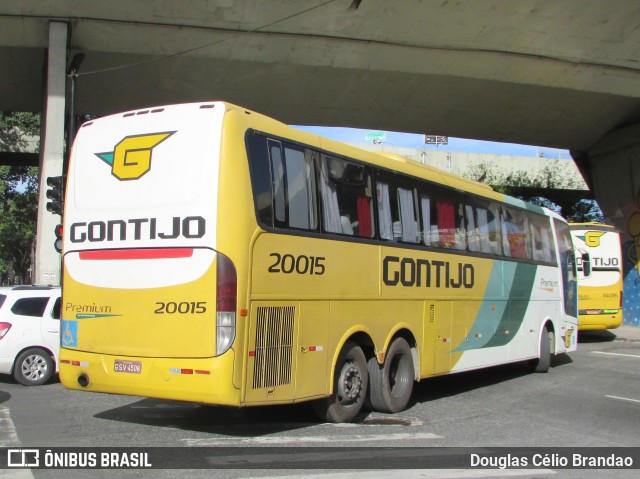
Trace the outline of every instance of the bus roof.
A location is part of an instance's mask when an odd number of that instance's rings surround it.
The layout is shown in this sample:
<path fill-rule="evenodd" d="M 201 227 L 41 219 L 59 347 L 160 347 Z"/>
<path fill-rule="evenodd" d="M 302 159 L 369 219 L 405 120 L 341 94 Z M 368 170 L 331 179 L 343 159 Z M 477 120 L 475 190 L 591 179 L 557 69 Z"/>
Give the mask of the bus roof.
<path fill-rule="evenodd" d="M 619 232 L 618 228 L 614 226 L 598 222 L 582 222 L 578 223 L 570 222 L 569 226 L 571 230 L 580 230 L 584 229 L 614 231 Z"/>
<path fill-rule="evenodd" d="M 544 211 L 547 216 L 557 216 L 547 209 L 495 191 L 490 186 L 446 172 L 437 168 L 419 163 L 396 154 L 385 152 L 381 153 L 371 152 L 308 132 L 294 128 L 268 116 L 228 102 L 220 101 L 209 101 L 189 104 L 195 109 L 208 108 L 223 108 L 225 112 L 237 112 L 245 115 L 251 115 L 254 128 L 293 140 L 319 149 L 323 151 L 363 161 L 389 170 L 432 181 L 452 188 L 510 204 L 527 209 L 540 212 Z M 120 113 L 114 115 L 125 117 L 145 113 L 149 109 L 141 109 Z M 156 106 L 153 111 L 159 111 L 170 108 L 175 105 Z"/>

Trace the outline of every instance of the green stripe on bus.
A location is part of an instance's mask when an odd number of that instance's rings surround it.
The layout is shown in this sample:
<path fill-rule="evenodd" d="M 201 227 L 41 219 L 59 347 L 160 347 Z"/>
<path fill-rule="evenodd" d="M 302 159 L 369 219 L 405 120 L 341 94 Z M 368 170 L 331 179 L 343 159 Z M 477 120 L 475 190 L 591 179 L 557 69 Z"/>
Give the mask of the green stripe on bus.
<path fill-rule="evenodd" d="M 496 261 L 493 266 L 482 303 L 472 327 L 467 336 L 460 346 L 451 352 L 457 352 L 506 345 L 520 328 L 525 316 L 528 302 L 531 296 L 538 266 L 528 264 Z"/>
<path fill-rule="evenodd" d="M 537 270 L 537 266 L 518 262 L 509 294 L 508 305 L 492 338 L 484 347 L 492 347 L 505 345 L 513 339 L 523 323 L 527 308 L 531 297 Z"/>

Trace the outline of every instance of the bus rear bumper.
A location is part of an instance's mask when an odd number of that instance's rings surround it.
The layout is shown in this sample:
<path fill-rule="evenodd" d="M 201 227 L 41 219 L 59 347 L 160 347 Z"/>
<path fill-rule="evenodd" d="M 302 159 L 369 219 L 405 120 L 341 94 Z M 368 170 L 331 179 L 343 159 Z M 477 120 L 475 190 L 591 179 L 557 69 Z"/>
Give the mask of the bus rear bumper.
<path fill-rule="evenodd" d="M 583 331 L 590 330 L 599 330 L 614 329 L 622 325 L 623 319 L 622 309 L 615 313 L 605 313 L 603 312 L 599 314 L 579 314 L 579 330 Z"/>
<path fill-rule="evenodd" d="M 234 353 L 232 349 L 220 357 L 196 359 L 192 358 L 145 358 L 107 355 L 60 348 L 60 379 L 65 388 L 86 391 L 139 396 L 231 406 L 240 406 L 240 390 L 233 386 Z"/>

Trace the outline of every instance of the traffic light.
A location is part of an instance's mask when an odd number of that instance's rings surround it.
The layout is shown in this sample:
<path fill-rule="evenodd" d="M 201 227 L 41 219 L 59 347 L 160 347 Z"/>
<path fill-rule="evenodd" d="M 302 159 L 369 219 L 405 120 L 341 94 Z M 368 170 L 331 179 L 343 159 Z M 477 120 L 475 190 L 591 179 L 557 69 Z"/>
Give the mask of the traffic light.
<path fill-rule="evenodd" d="M 58 224 L 55 228 L 55 234 L 56 238 L 54 242 L 54 247 L 56 251 L 60 253 L 62 250 L 62 244 L 63 226 L 62 224 Z"/>
<path fill-rule="evenodd" d="M 52 176 L 47 178 L 47 184 L 50 188 L 46 191 L 46 197 L 52 201 L 47 201 L 46 208 L 49 212 L 62 216 L 63 212 L 64 192 L 64 176 Z"/>

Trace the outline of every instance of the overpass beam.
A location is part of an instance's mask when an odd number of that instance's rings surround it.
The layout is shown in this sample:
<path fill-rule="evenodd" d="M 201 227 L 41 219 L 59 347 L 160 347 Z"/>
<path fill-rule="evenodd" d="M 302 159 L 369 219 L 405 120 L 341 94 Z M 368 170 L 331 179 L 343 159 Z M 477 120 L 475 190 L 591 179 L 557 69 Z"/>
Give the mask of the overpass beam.
<path fill-rule="evenodd" d="M 55 226 L 63 221 L 60 217 L 46 210 L 47 176 L 61 176 L 63 172 L 64 138 L 67 44 L 69 31 L 66 23 L 52 21 L 49 25 L 49 43 L 46 68 L 45 89 L 41 134 L 41 149 L 39 161 L 40 171 L 36 245 L 35 262 L 33 274 L 33 282 L 40 284 L 60 285 L 61 257 L 54 249 L 55 233 Z"/>

